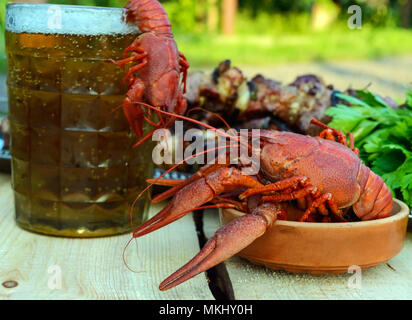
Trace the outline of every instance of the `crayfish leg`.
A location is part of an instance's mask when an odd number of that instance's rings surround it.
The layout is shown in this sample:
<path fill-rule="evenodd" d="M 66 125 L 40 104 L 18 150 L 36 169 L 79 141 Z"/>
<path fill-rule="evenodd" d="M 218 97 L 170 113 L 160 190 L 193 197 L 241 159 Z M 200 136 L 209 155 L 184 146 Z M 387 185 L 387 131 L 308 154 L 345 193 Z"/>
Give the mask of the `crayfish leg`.
<path fill-rule="evenodd" d="M 135 78 L 133 76 L 134 73 L 138 71 L 144 67 L 148 64 L 148 61 L 146 59 L 144 60 L 138 64 L 130 68 L 127 73 L 123 80 L 123 83 L 127 82 L 127 80 Z"/>
<path fill-rule="evenodd" d="M 324 129 L 317 137 L 327 140 L 334 141 L 338 140 L 337 141 L 337 142 L 347 147 L 348 147 L 346 135 L 342 132 L 336 129 L 330 127 L 319 121 L 315 119 L 311 119 L 311 123 L 316 125 Z M 349 137 L 350 143 L 349 147 L 352 151 L 358 155 L 359 155 L 359 149 L 355 148 L 354 143 L 354 138 L 353 134 L 349 131 Z"/>
<path fill-rule="evenodd" d="M 183 86 L 183 94 L 187 93 L 186 92 L 187 86 L 187 78 L 188 70 L 190 66 L 186 58 L 183 53 L 179 52 L 180 59 L 179 62 L 181 70 L 181 71 L 183 74 L 183 80 L 182 78 Z"/>
<path fill-rule="evenodd" d="M 267 192 L 282 191 L 287 189 L 291 187 L 299 185 L 304 186 L 308 185 L 308 178 L 304 176 L 296 176 L 289 178 L 270 184 L 263 186 L 264 187 L 252 188 L 247 190 L 238 197 L 242 200 L 249 197 L 253 195 L 267 193 Z"/>
<path fill-rule="evenodd" d="M 331 193 L 324 193 L 326 194 L 317 195 L 312 203 L 310 207 L 307 208 L 307 209 L 300 219 L 301 222 L 306 221 L 313 210 L 317 209 L 322 208 L 321 211 L 326 210 L 327 210 L 325 206 L 324 208 L 324 203 L 328 203 L 329 209 L 334 215 L 341 216 L 342 214 L 341 210 L 339 210 L 335 200 L 334 199 Z"/>

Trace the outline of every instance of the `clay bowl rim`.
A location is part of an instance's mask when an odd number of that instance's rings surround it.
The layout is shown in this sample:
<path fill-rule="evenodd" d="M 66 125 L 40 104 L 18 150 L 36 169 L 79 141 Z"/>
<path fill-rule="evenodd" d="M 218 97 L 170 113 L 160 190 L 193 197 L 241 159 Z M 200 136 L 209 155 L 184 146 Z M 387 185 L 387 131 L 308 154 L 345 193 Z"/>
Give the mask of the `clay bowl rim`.
<path fill-rule="evenodd" d="M 409 216 L 409 207 L 405 203 L 398 199 L 393 199 L 395 204 L 399 205 L 399 210 L 388 217 L 380 219 L 362 221 L 348 222 L 331 222 L 327 223 L 323 222 L 304 222 L 294 221 L 280 220 L 276 220 L 275 224 L 278 226 L 285 226 L 303 228 L 314 228 L 312 227 L 321 228 L 361 228 L 370 226 L 375 225 L 380 225 L 393 222 L 399 220 L 401 220 Z M 225 215 L 225 211 L 238 217 L 246 214 L 236 209 L 227 209 L 220 209 L 220 220 L 222 225 L 222 215 Z"/>

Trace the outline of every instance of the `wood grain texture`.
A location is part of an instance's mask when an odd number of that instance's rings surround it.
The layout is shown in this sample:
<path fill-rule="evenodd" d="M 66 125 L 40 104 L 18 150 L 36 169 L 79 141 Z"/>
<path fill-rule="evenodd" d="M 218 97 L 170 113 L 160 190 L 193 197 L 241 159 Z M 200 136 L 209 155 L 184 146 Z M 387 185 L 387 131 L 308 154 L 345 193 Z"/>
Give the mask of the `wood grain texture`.
<path fill-rule="evenodd" d="M 128 270 L 122 260 L 122 251 L 130 237 L 129 235 L 92 239 L 76 239 L 49 237 L 24 231 L 17 227 L 14 221 L 14 204 L 10 182 L 10 176 L 1 174 L 0 182 L 0 299 L 161 299 L 214 299 L 210 291 L 204 274 L 181 285 L 177 288 L 164 292 L 158 291 L 158 286 L 162 280 L 192 258 L 200 250 L 192 216 L 189 215 L 164 228 L 138 240 L 138 248 L 133 241 L 126 254 L 130 267 L 140 272 L 134 273 Z M 48 268 L 55 265 L 61 268 L 62 287 L 52 291 L 47 284 L 56 273 Z M 18 284 L 15 288 L 5 288 L 1 283 L 14 279 Z M 158 212 L 163 205 L 156 205 L 151 207 L 151 214 Z"/>
<path fill-rule="evenodd" d="M 361 272 L 361 288 L 350 288 L 349 282 L 353 274 L 345 274 L 335 275 L 331 274 L 317 275 L 288 273 L 283 271 L 275 271 L 261 266 L 257 266 L 239 257 L 234 257 L 226 261 L 225 265 L 231 281 L 236 299 L 256 299 L 260 300 L 271 299 L 279 300 L 294 299 L 380 299 L 412 299 L 412 234 L 409 229 L 403 250 L 388 262 Z M 204 230 L 206 237 L 210 238 L 220 226 L 218 213 L 212 209 L 204 213 Z"/>

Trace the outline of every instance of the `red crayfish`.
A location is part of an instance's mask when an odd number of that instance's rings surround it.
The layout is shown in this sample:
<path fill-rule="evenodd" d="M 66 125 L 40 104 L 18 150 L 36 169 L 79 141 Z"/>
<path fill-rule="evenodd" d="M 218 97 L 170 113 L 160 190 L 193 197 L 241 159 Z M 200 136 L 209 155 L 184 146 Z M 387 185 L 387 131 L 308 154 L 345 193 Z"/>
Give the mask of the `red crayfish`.
<path fill-rule="evenodd" d="M 127 10 L 126 22 L 137 24 L 138 28 L 142 32 L 124 52 L 123 59 L 113 63 L 123 67 L 132 62 L 123 81 L 128 83 L 128 91 L 122 105 L 124 113 L 133 130 L 139 138 L 143 135 L 143 119 L 156 128 L 167 127 L 171 126 L 175 120 L 172 116 L 166 123 L 161 113 L 157 112 L 159 120 L 155 124 L 151 119 L 151 115 L 145 115 L 141 105 L 148 104 L 162 110 L 166 110 L 171 113 L 185 114 L 187 103 L 183 95 L 186 90 L 186 81 L 189 65 L 184 55 L 179 52 L 171 30 L 171 25 L 166 12 L 157 0 L 131 0 L 124 6 Z M 153 130 L 138 142 L 135 146 L 139 145 L 152 137 Z M 180 89 L 180 77 L 182 73 L 183 93 Z"/>
<path fill-rule="evenodd" d="M 392 194 L 382 179 L 362 163 L 355 148 L 352 134 L 349 147 L 346 136 L 341 132 L 325 125 L 316 120 L 311 121 L 324 129 L 317 138 L 288 132 L 260 130 L 260 169 L 257 175 L 251 176 L 243 173 L 240 165 L 220 164 L 207 164 L 190 178 L 180 181 L 151 179 L 150 182 L 173 187 L 154 198 L 152 202 L 158 202 L 174 196 L 163 210 L 140 226 L 133 233 L 134 239 L 150 233 L 180 218 L 189 212 L 207 207 L 226 208 L 235 208 L 246 213 L 218 230 L 199 253 L 189 262 L 166 279 L 160 285 L 160 290 L 167 290 L 203 272 L 234 255 L 265 233 L 277 219 L 287 219 L 288 206 L 297 204 L 303 213 L 298 221 L 337 222 L 345 222 L 349 212 L 361 220 L 379 219 L 389 216 L 392 211 Z M 215 204 L 202 207 L 208 201 Z"/>

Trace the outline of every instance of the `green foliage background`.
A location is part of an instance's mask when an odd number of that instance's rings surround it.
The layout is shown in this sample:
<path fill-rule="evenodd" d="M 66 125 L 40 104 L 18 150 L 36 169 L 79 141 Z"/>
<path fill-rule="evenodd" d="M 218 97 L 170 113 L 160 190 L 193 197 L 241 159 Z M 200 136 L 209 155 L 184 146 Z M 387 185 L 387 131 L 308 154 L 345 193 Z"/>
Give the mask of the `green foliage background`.
<path fill-rule="evenodd" d="M 338 19 L 325 30 L 315 31 L 311 25 L 311 10 L 315 4 L 326 6 L 333 6 L 332 0 L 239 0 L 239 7 L 236 23 L 235 34 L 230 37 L 222 35 L 219 30 L 209 30 L 207 20 L 211 0 L 160 0 L 168 13 L 180 50 L 184 52 L 194 67 L 210 67 L 225 59 L 230 58 L 238 65 L 271 65 L 285 62 L 306 61 L 318 61 L 334 59 L 355 59 L 374 58 L 391 55 L 406 54 L 412 52 L 412 29 L 400 28 L 401 5 L 405 0 L 337 0 L 341 8 Z M 128 0 L 48 0 L 54 4 L 70 4 L 96 6 L 123 7 Z M 347 7 L 356 3 L 362 7 L 362 30 L 349 30 L 346 24 L 348 18 Z M 5 5 L 9 0 L 1 0 L 0 9 L 0 72 L 5 70 L 4 28 Z M 216 6 L 220 9 L 222 0 L 216 0 Z"/>

